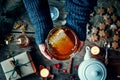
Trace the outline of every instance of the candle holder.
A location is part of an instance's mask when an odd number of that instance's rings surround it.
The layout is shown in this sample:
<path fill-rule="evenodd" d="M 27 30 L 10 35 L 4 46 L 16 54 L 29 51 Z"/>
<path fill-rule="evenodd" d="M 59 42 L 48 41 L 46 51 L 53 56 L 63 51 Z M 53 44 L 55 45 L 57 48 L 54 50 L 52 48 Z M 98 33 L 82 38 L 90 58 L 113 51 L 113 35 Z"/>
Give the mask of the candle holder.
<path fill-rule="evenodd" d="M 17 39 L 17 43 L 19 46 L 24 48 L 29 46 L 30 44 L 30 38 L 25 34 L 20 35 Z"/>
<path fill-rule="evenodd" d="M 46 68 L 42 65 L 39 66 L 40 70 L 40 74 L 39 72 L 40 76 L 44 79 L 42 80 L 47 80 L 48 78 L 53 79 L 54 77 L 55 76 L 50 73 L 50 66 L 46 67 Z"/>
<path fill-rule="evenodd" d="M 93 46 L 91 49 L 91 53 L 94 55 L 98 55 L 100 52 L 100 50 L 98 46 Z"/>
<path fill-rule="evenodd" d="M 29 46 L 30 44 L 30 38 L 25 34 L 26 28 L 26 24 L 22 24 L 20 28 L 20 29 L 22 33 L 17 39 L 17 43 L 19 46 L 24 48 Z"/>

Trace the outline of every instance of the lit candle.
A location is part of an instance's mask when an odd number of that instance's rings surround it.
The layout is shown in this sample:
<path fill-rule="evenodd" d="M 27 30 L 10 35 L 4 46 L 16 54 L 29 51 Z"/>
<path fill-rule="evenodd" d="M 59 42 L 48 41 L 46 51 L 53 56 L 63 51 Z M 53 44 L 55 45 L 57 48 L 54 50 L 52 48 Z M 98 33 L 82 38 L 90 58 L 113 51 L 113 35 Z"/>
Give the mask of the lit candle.
<path fill-rule="evenodd" d="M 17 39 L 17 44 L 22 44 L 22 39 L 20 38 Z"/>
<path fill-rule="evenodd" d="M 95 46 L 94 45 L 91 49 L 91 53 L 94 55 L 98 55 L 100 52 L 100 51 L 99 47 Z"/>
<path fill-rule="evenodd" d="M 40 69 L 40 73 L 41 77 L 48 77 L 49 73 L 49 70 L 45 68 L 44 67 L 41 71 Z"/>

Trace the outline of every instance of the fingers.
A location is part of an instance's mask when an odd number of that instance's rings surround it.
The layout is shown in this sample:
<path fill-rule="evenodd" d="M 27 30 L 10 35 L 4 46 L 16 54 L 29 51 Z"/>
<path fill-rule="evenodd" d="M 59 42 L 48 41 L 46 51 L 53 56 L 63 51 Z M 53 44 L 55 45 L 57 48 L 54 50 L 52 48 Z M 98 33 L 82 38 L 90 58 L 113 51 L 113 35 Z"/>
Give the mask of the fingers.
<path fill-rule="evenodd" d="M 83 46 L 84 46 L 84 42 L 83 41 L 79 41 L 79 46 L 77 51 L 80 52 Z"/>
<path fill-rule="evenodd" d="M 44 57 L 46 57 L 48 60 L 52 60 L 52 57 L 48 55 L 47 46 L 45 44 L 41 44 L 40 43 L 39 48 Z M 79 41 L 79 44 L 77 52 L 78 51 L 79 53 L 84 45 L 84 42 L 83 41 Z"/>
<path fill-rule="evenodd" d="M 47 48 L 45 44 L 41 44 L 40 43 L 39 48 L 41 52 L 44 56 L 45 57 L 49 60 L 52 60 L 52 57 L 48 55 Z"/>

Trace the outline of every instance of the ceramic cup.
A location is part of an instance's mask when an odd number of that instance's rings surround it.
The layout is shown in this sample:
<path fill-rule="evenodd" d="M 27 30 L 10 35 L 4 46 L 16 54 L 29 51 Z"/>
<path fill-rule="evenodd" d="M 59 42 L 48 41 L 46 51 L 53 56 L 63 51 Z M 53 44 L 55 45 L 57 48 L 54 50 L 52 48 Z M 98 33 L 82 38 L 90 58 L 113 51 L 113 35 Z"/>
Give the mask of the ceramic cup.
<path fill-rule="evenodd" d="M 59 11 L 57 7 L 51 6 L 50 7 L 50 14 L 53 21 L 57 20 L 57 19 L 59 16 Z"/>

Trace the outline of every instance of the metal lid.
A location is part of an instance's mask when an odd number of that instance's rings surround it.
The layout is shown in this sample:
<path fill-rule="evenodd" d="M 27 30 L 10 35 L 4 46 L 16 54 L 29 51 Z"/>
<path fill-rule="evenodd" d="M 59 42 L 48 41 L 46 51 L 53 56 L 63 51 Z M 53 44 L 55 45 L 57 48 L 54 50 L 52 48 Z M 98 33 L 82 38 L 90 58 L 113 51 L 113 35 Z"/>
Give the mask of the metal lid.
<path fill-rule="evenodd" d="M 81 63 L 78 69 L 78 75 L 81 80 L 105 80 L 106 78 L 106 69 L 104 65 L 100 62 L 94 59 L 88 59 L 90 60 L 86 60 Z"/>

